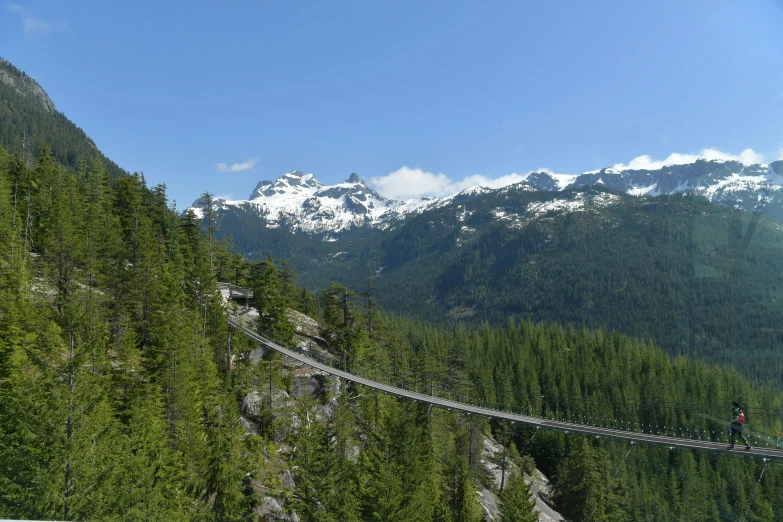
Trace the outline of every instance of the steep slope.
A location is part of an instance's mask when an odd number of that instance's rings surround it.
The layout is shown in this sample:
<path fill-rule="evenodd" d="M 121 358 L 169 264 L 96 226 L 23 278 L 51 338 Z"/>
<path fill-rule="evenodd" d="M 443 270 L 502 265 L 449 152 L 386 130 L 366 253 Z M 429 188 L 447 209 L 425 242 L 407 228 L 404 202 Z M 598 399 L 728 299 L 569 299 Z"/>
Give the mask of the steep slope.
<path fill-rule="evenodd" d="M 28 159 L 35 157 L 42 141 L 46 141 L 58 161 L 66 166 L 75 167 L 79 157 L 90 158 L 97 153 L 101 157 L 112 180 L 122 175 L 124 171 L 100 152 L 92 140 L 63 114 L 57 111 L 54 104 L 44 90 L 36 81 L 4 59 L 0 58 L 0 146 L 12 153 L 24 153 Z"/>
<path fill-rule="evenodd" d="M 312 241 L 306 235 L 278 232 L 277 240 L 263 245 L 266 249 L 293 262 L 303 284 L 320 289 L 333 280 L 364 292 L 369 268 L 373 274 L 377 298 L 389 311 L 434 321 L 486 321 L 500 326 L 512 317 L 613 329 L 655 342 L 673 354 L 691 354 L 733 364 L 768 382 L 783 382 L 780 348 L 783 342 L 779 319 L 783 314 L 783 225 L 767 217 L 710 203 L 705 197 L 682 195 L 641 198 L 595 187 L 552 192 L 531 192 L 525 184 L 452 201 L 382 230 L 364 229 L 349 231 L 336 242 Z"/>

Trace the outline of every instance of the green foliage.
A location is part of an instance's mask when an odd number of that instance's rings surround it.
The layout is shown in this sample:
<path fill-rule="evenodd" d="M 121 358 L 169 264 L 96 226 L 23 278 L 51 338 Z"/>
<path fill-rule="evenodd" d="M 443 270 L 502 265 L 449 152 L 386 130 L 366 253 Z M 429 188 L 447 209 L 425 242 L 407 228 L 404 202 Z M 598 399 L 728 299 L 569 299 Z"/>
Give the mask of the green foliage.
<path fill-rule="evenodd" d="M 701 198 L 686 195 L 637 198 L 608 192 L 617 202 L 607 207 L 588 207 L 586 211 L 536 216 L 527 209 L 535 202 L 607 196 L 606 189 L 584 188 L 561 192 L 531 192 L 520 186 L 457 201 L 409 218 L 387 230 L 360 229 L 343 232 L 337 241 L 331 242 L 277 228 L 267 229 L 245 209 L 225 210 L 221 234 L 231 234 L 241 253 L 270 252 L 287 258 L 297 270 L 302 283 L 312 288 L 324 288 L 331 282 L 363 291 L 367 286 L 367 266 L 384 267 L 371 279 L 372 293 L 389 313 L 419 317 L 432 323 L 451 324 L 456 320 L 504 327 L 509 317 L 599 329 L 603 327 L 653 342 L 673 355 L 695 356 L 734 366 L 757 381 L 776 384 L 783 382 L 783 339 L 779 325 L 783 309 L 783 227 L 771 218 L 714 205 Z M 507 219 L 497 219 L 497 210 L 503 210 Z"/>
<path fill-rule="evenodd" d="M 681 437 L 691 436 L 725 441 L 725 426 L 731 416 L 730 403 L 736 396 L 765 414 L 753 417 L 757 443 L 778 438 L 783 432 L 783 396 L 772 388 L 759 386 L 732 369 L 682 357 L 673 358 L 650 344 L 603 330 L 575 329 L 558 325 L 509 320 L 505 327 L 437 327 L 398 317 L 382 317 L 374 336 L 367 335 L 368 324 L 362 310 L 354 306 L 350 316 L 363 332 L 362 348 L 353 362 L 353 372 L 398 386 L 476 404 L 548 418 L 603 425 L 623 429 L 653 429 Z M 703 454 L 672 453 L 667 449 L 626 445 L 542 430 L 538 431 L 492 422 L 492 433 L 505 447 L 490 460 L 501 468 L 515 457 L 515 447 L 524 454 L 518 462 L 530 473 L 535 465 L 553 480 L 556 507 L 573 520 L 678 520 L 709 520 L 736 513 L 749 503 L 749 493 L 737 495 L 726 492 L 752 490 L 762 464 L 748 460 L 714 458 Z M 432 517 L 448 520 L 469 517 L 476 482 L 488 483 L 480 466 L 478 452 L 486 425 L 471 416 L 459 422 L 458 417 L 443 413 L 454 422 L 433 429 L 429 454 L 439 456 L 430 469 L 436 471 L 438 501 L 432 500 Z M 394 468 L 400 460 L 389 441 L 407 439 L 386 424 L 387 415 L 413 425 L 388 398 L 370 396 L 355 421 L 373 442 L 362 456 L 359 481 L 365 480 L 363 500 L 392 519 L 407 497 L 396 479 L 402 468 Z M 775 489 L 780 471 L 767 470 L 754 504 L 759 513 L 774 512 L 780 496 Z M 322 314 L 333 326 L 326 331 L 338 331 L 344 323 L 340 299 L 324 299 Z M 333 283 L 324 295 L 343 296 L 350 290 Z M 341 338 L 333 335 L 333 349 L 339 354 Z M 364 518 L 380 516 L 365 510 Z"/>
<path fill-rule="evenodd" d="M 502 522 L 538 522 L 538 513 L 535 509 L 535 503 L 531 497 L 530 485 L 526 483 L 521 473 L 515 473 L 511 477 L 506 488 L 501 495 L 500 518 Z"/>
<path fill-rule="evenodd" d="M 0 348 L 0 515 L 11 518 L 124 520 L 239 519 L 249 510 L 242 491 L 244 445 L 237 404 L 226 393 L 216 351 L 227 342 L 224 310 L 209 265 L 208 241 L 197 231 L 191 235 L 176 214 L 167 208 L 163 188 L 149 189 L 140 176 L 122 176 L 112 190 L 101 159 L 78 163 L 76 171 L 63 167 L 45 144 L 33 168 L 16 156 L 0 155 Z"/>
<path fill-rule="evenodd" d="M 0 81 L 0 146 L 15 154 L 20 154 L 25 161 L 31 161 L 42 142 L 46 142 L 59 163 L 72 169 L 77 167 L 79 159 L 96 155 L 112 179 L 116 179 L 125 174 L 116 164 L 98 152 L 94 143 L 81 129 L 52 107 L 48 108 L 44 102 L 30 87 L 36 84 L 34 80 L 0 57 L 0 70 L 13 78 L 13 84 Z"/>
<path fill-rule="evenodd" d="M 320 304 L 296 285 L 291 266 L 271 258 L 253 266 L 224 251 L 224 243 L 203 233 L 194 214 L 179 216 L 167 206 L 164 187 L 148 188 L 142 176 L 122 176 L 112 188 L 100 157 L 66 169 L 45 146 L 33 167 L 16 156 L 0 153 L 0 457 L 0 516 L 11 518 L 131 520 L 246 520 L 260 495 L 243 489 L 255 480 L 281 498 L 305 520 L 481 520 L 476 488 L 489 483 L 480 461 L 483 436 L 490 428 L 504 447 L 495 462 L 510 469 L 517 448 L 553 479 L 556 507 L 573 520 L 712 520 L 720 517 L 774 520 L 783 510 L 781 470 L 770 466 L 756 491 L 763 463 L 637 446 L 628 454 L 626 445 L 551 432 L 536 433 L 414 404 L 347 385 L 334 398 L 298 399 L 297 410 L 280 415 L 270 405 L 262 407 L 261 437 L 243 433 L 238 402 L 250 390 L 295 390 L 294 377 L 275 356 L 251 363 L 252 343 L 234 336 L 230 351 L 225 310 L 216 287 L 219 271 L 255 288 L 262 332 L 286 342 L 294 336 L 287 308 L 304 306 L 325 320 L 324 339 L 354 372 L 410 389 L 549 418 L 582 419 L 633 429 L 642 426 L 673 426 L 719 439 L 731 400 L 739 399 L 751 409 L 750 437 L 781 436 L 781 416 L 765 414 L 783 409 L 780 392 L 753 383 L 734 369 L 669 355 L 649 343 L 606 331 L 504 318 L 502 328 L 487 322 L 436 326 L 382 314 L 371 301 L 383 278 L 360 267 L 362 293 L 336 283 L 322 292 Z M 513 472 L 500 493 L 506 519 L 526 519 L 529 492 Z M 419 222 L 425 233 L 399 239 L 425 257 L 437 251 L 436 235 Z M 296 488 L 286 493 L 277 476 L 286 460 L 296 479 Z M 272 440 L 281 432 L 288 433 L 287 448 L 277 455 Z M 413 261 L 398 251 L 400 269 Z"/>
<path fill-rule="evenodd" d="M 293 340 L 294 328 L 288 317 L 287 312 L 291 294 L 286 291 L 286 280 L 282 277 L 285 273 L 280 271 L 271 256 L 254 268 L 258 275 L 254 278 L 253 285 L 254 301 L 259 314 L 258 325 L 258 332 L 279 342 L 288 343 Z"/>

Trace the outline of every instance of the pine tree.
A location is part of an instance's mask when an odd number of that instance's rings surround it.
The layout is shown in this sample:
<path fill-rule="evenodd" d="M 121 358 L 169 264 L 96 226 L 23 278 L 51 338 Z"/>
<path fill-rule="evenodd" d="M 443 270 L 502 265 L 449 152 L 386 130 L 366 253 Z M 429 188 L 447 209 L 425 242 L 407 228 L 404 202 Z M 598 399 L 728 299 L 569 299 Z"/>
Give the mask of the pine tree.
<path fill-rule="evenodd" d="M 378 301 L 376 296 L 377 288 L 373 280 L 372 272 L 370 267 L 368 264 L 367 271 L 367 281 L 366 290 L 362 295 L 365 299 L 365 305 L 367 325 L 367 331 L 372 338 L 374 331 L 374 325 L 376 324 L 378 315 Z"/>
<path fill-rule="evenodd" d="M 242 447 L 242 428 L 237 413 L 235 404 L 223 400 L 206 413 L 208 448 L 208 459 L 205 476 L 205 484 L 203 496 L 204 501 L 212 504 L 211 510 L 215 520 L 226 521 L 241 521 L 246 508 L 242 491 L 243 474 L 240 463 L 240 451 Z"/>
<path fill-rule="evenodd" d="M 288 343 L 293 340 L 294 328 L 287 315 L 287 300 L 282 292 L 279 271 L 270 254 L 268 259 L 261 263 L 258 269 L 260 273 L 254 283 L 253 290 L 255 303 L 259 314 L 258 325 L 258 330 L 260 334 L 267 336 L 279 342 Z"/>
<path fill-rule="evenodd" d="M 572 442 L 569 454 L 559 470 L 556 486 L 557 507 L 563 515 L 572 520 L 582 520 L 589 516 L 592 512 L 599 520 L 603 518 L 603 513 L 600 508 L 600 501 L 603 491 L 601 479 L 596 466 L 593 448 L 587 438 L 579 436 Z"/>
<path fill-rule="evenodd" d="M 218 217 L 214 207 L 215 202 L 213 194 L 206 191 L 201 195 L 198 201 L 203 211 L 204 218 L 204 226 L 207 236 L 208 253 L 210 270 L 213 274 L 215 271 L 215 236 L 218 230 Z"/>
<path fill-rule="evenodd" d="M 513 462 L 519 455 L 514 442 L 510 440 L 510 435 L 508 425 L 504 423 L 497 430 L 496 436 L 499 442 L 503 445 L 502 450 L 498 452 L 490 459 L 492 463 L 498 466 L 501 472 L 501 481 L 498 493 L 502 494 L 505 487 L 506 479 L 506 474 L 509 467 L 509 463 Z"/>
<path fill-rule="evenodd" d="M 531 498 L 531 494 L 530 485 L 525 482 L 521 469 L 518 473 L 513 473 L 509 479 L 507 486 L 501 494 L 500 516 L 500 520 L 504 522 L 538 522 L 538 513 L 535 509 L 535 503 Z"/>
<path fill-rule="evenodd" d="M 120 473 L 123 484 L 118 490 L 117 501 L 118 512 L 127 520 L 188 520 L 188 510 L 187 501 L 178 485 L 184 480 L 184 473 L 176 454 L 169 447 L 168 432 L 162 391 L 158 384 L 148 384 L 136 388 L 130 400 L 128 411 L 128 421 L 124 428 L 123 448 L 125 452 Z"/>
<path fill-rule="evenodd" d="M 477 499 L 477 495 L 470 474 L 470 470 L 467 460 L 462 456 L 457 456 L 457 465 L 454 471 L 454 476 L 455 488 L 453 494 L 452 509 L 454 522 L 477 522 L 483 519 L 483 514 L 482 509 Z"/>

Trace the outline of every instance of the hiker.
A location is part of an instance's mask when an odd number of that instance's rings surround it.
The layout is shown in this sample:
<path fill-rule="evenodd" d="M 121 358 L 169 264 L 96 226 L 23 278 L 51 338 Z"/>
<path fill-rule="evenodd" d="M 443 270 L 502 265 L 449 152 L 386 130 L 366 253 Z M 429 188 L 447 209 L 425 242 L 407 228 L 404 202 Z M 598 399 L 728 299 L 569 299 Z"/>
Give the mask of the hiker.
<path fill-rule="evenodd" d="M 735 449 L 735 439 L 737 432 L 746 446 L 745 449 L 750 451 L 751 447 L 748 441 L 745 437 L 743 433 L 746 420 L 746 416 L 738 402 L 734 401 L 732 404 L 732 410 L 733 418 L 729 426 L 730 438 L 730 445 L 728 449 Z"/>

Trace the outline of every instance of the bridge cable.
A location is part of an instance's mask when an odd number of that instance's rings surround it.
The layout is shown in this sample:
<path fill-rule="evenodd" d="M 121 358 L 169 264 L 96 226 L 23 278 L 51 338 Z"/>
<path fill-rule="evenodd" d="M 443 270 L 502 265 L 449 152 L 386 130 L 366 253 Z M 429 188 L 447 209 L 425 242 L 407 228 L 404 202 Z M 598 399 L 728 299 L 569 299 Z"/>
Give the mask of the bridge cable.
<path fill-rule="evenodd" d="M 747 517 L 748 513 L 749 513 L 759 486 L 762 480 L 768 464 L 770 460 L 765 458 L 763 460 L 765 463 L 760 476 L 758 480 L 748 506 L 745 512 L 745 514 L 740 520 L 740 522 Z"/>
<path fill-rule="evenodd" d="M 540 428 L 540 426 L 536 426 L 536 430 L 534 431 L 533 435 L 528 441 L 525 445 L 520 452 L 520 453 L 524 452 L 533 440 L 533 439 L 536 435 L 538 432 Z"/>
<path fill-rule="evenodd" d="M 319 362 L 318 361 L 321 357 L 317 354 L 313 354 L 309 356 L 301 354 L 297 354 L 295 350 L 287 349 L 280 346 L 273 342 L 270 342 L 269 340 L 262 337 L 256 333 L 240 325 L 239 322 L 229 317 L 229 325 L 233 328 L 237 329 L 241 331 L 246 335 L 255 340 L 260 342 L 268 347 L 280 352 L 281 352 L 285 355 L 293 354 L 295 355 L 289 355 L 296 359 L 298 357 L 302 359 L 298 359 L 301 363 L 308 364 L 307 360 L 309 359 L 312 360 L 315 355 L 315 363 L 326 368 L 331 367 L 327 361 Z M 636 442 L 644 442 L 656 444 L 666 444 L 662 441 L 658 441 L 650 440 L 646 438 L 641 438 L 643 439 L 631 440 L 631 444 L 634 444 Z M 441 398 L 433 395 L 429 398 L 436 398 L 454 404 L 460 404 L 463 406 L 476 406 L 468 404 Z M 555 429 L 563 429 L 567 433 L 572 429 L 568 426 L 548 426 Z M 695 449 L 709 450 L 709 448 L 684 445 L 684 447 L 689 447 Z M 345 374 L 346 378 L 350 379 L 348 372 L 337 370 L 335 370 L 339 373 Z M 365 383 L 359 382 L 359 384 L 363 384 L 374 388 L 373 383 L 369 382 Z M 442 405 L 448 409 L 451 409 L 452 406 L 460 410 L 459 406 Z M 577 426 L 577 425 L 569 423 L 563 423 L 566 424 L 571 424 L 576 431 L 580 431 Z M 400 394 L 396 391 L 392 391 L 388 392 L 399 396 Z M 417 398 L 410 396 L 406 397 L 416 400 L 422 400 L 421 398 Z M 740 455 L 733 454 L 729 454 L 726 456 L 740 457 Z M 771 455 L 767 454 L 767 457 L 772 458 L 778 457 L 776 455 Z M 476 412 L 480 415 L 487 415 L 486 413 Z M 370 381 L 370 379 L 364 378 L 360 378 L 365 381 Z M 398 391 L 404 392 L 409 390 L 399 389 Z M 713 448 L 713 452 L 716 453 L 718 448 Z M 614 476 L 616 477 L 617 473 L 619 473 L 619 467 Z M 387 386 L 391 386 L 392 388 L 396 388 L 392 385 L 384 385 Z M 469 415 L 472 413 L 468 410 L 467 414 Z M 422 395 L 416 392 L 411 392 L 415 394 Z M 744 454 L 743 457 L 748 456 L 748 454 Z M 313 367 L 318 369 L 318 366 L 313 366 Z M 541 427 L 547 427 L 547 426 L 539 425 Z M 680 439 L 680 441 L 687 440 L 685 439 Z M 383 383 L 381 383 L 374 383 L 379 385 Z M 384 393 L 388 393 L 386 391 L 382 390 Z M 590 433 L 589 429 L 586 433 Z M 613 434 L 609 434 L 610 438 Z M 602 436 L 606 433 L 601 433 Z M 357 374 L 355 377 L 359 377 Z M 405 394 L 400 396 L 406 396 Z M 528 422 L 523 420 L 522 422 Z M 509 413 L 507 412 L 501 412 L 504 413 Z M 490 415 L 491 417 L 495 415 Z M 675 435 L 675 440 L 677 439 Z M 679 430 L 682 432 L 682 429 Z M 690 430 L 687 431 L 690 433 Z M 783 463 L 783 460 L 780 462 Z M 514 422 L 512 419 L 512 423 Z"/>

